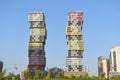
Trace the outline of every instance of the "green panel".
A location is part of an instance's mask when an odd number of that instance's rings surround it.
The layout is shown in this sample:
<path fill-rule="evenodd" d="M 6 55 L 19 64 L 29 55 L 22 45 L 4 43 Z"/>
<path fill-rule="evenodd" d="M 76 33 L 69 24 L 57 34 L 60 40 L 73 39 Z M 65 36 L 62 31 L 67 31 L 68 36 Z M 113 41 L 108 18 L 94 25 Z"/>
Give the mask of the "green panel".
<path fill-rule="evenodd" d="M 40 35 L 45 36 L 46 35 L 46 31 L 45 28 L 41 28 L 43 29 L 40 29 Z"/>
<path fill-rule="evenodd" d="M 68 50 L 84 50 L 84 44 L 83 40 L 69 40 L 68 43 Z"/>
<path fill-rule="evenodd" d="M 31 28 L 30 31 L 30 35 L 35 35 L 46 36 L 46 29 L 44 28 Z"/>

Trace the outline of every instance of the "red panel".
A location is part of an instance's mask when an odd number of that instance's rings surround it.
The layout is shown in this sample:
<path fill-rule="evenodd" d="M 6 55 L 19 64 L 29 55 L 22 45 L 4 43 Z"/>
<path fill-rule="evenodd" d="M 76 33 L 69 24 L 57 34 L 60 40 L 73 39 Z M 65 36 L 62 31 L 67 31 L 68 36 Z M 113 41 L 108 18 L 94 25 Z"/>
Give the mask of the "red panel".
<path fill-rule="evenodd" d="M 45 57 L 43 56 L 33 56 L 29 57 L 29 65 L 45 65 Z"/>
<path fill-rule="evenodd" d="M 37 63 L 33 62 L 34 63 L 30 62 L 29 65 L 35 65 L 33 66 L 38 65 L 45 65 L 45 63 L 43 62 L 39 63 L 41 62 Z"/>
<path fill-rule="evenodd" d="M 29 63 L 29 65 L 45 65 L 45 63 Z"/>
<path fill-rule="evenodd" d="M 70 12 L 69 14 L 68 12 L 68 17 L 69 21 L 76 20 L 82 21 L 83 19 L 83 12 Z"/>
<path fill-rule="evenodd" d="M 45 58 L 43 57 L 29 57 L 29 60 L 43 60 Z"/>

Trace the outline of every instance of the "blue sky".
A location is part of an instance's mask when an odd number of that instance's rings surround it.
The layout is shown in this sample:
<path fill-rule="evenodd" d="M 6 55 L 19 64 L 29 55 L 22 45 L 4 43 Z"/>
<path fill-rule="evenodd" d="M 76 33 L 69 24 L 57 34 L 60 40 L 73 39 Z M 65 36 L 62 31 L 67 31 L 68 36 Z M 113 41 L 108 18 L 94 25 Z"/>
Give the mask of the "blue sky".
<path fill-rule="evenodd" d="M 4 69 L 5 67 L 8 71 L 13 71 L 16 73 L 20 73 L 24 64 L 26 67 L 28 64 L 28 52 L 27 45 L 29 38 L 29 32 L 30 34 L 28 19 L 28 13 L 33 11 L 40 12 L 44 12 L 45 14 L 45 19 L 47 30 L 47 37 L 45 51 L 46 49 L 47 65 L 45 65 L 49 68 L 55 67 L 56 66 L 62 68 L 63 65 L 66 65 L 67 47 L 67 42 L 65 34 L 68 17 L 67 13 L 70 12 L 79 11 L 83 11 L 84 15 L 83 32 L 82 30 L 85 49 L 83 57 L 83 65 L 88 65 L 89 67 L 89 71 L 90 75 L 97 75 L 97 60 L 98 56 L 101 56 L 108 57 L 109 55 L 110 50 L 112 46 L 120 46 L 120 1 L 118 0 L 48 0 L 50 1 L 44 0 L 1 0 L 0 3 L 0 58 L 4 63 Z M 14 69 L 15 66 L 19 68 L 16 70 Z"/>

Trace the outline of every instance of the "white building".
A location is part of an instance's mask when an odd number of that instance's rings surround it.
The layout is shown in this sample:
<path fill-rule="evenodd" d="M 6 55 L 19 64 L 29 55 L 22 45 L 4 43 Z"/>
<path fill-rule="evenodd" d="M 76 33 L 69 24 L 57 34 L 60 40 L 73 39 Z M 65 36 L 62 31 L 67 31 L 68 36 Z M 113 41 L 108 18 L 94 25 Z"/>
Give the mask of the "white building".
<path fill-rule="evenodd" d="M 110 62 L 110 76 L 116 75 L 120 75 L 120 46 L 115 46 L 114 48 L 113 46 L 110 52 L 109 58 Z"/>

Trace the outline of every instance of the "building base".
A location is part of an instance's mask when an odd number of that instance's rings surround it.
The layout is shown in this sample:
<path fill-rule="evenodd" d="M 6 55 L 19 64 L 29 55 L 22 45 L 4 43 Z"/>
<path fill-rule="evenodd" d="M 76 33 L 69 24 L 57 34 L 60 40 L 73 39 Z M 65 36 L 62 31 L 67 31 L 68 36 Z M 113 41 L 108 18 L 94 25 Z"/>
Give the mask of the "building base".
<path fill-rule="evenodd" d="M 64 72 L 64 76 L 67 77 L 74 77 L 72 76 L 78 77 L 82 76 L 83 77 L 88 76 L 88 73 L 86 72 Z"/>

